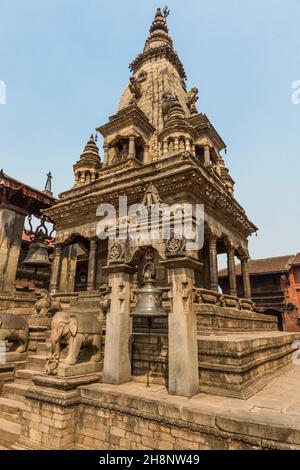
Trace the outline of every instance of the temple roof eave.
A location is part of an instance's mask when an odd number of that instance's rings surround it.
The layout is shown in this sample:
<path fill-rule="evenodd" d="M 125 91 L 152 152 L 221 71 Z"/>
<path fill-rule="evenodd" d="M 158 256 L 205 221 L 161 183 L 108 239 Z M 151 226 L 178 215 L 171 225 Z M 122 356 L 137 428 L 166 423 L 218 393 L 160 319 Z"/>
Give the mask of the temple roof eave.
<path fill-rule="evenodd" d="M 147 117 L 141 109 L 135 104 L 132 104 L 122 109 L 117 113 L 109 118 L 109 122 L 101 126 L 96 129 L 104 138 L 108 137 L 111 133 L 115 132 L 129 125 L 134 125 L 140 127 L 146 135 L 150 136 L 155 130 L 155 129 Z"/>
<path fill-rule="evenodd" d="M 202 133 L 206 132 L 210 135 L 212 139 L 216 144 L 219 150 L 219 151 L 223 150 L 227 148 L 226 144 L 206 115 L 201 113 L 202 114 L 192 115 L 192 116 L 188 118 L 188 122 L 197 130 L 199 135 L 204 134 Z"/>
<path fill-rule="evenodd" d="M 221 184 L 217 185 L 215 181 L 212 181 L 206 170 L 198 165 L 196 166 L 192 158 L 186 156 L 174 155 L 164 159 L 165 165 L 163 169 L 160 166 L 161 162 L 156 162 L 157 168 L 152 165 L 145 169 L 144 174 L 134 179 L 136 169 L 132 168 L 127 169 L 112 175 L 114 182 L 114 189 L 113 193 L 109 175 L 104 175 L 98 180 L 91 185 L 79 188 L 75 188 L 61 195 L 62 199 L 50 209 L 45 212 L 51 219 L 65 221 L 67 220 L 65 216 L 66 212 L 73 213 L 75 218 L 78 218 L 78 213 L 81 203 L 85 214 L 87 209 L 87 204 L 91 204 L 97 207 L 102 202 L 110 202 L 115 197 L 117 198 L 120 191 L 124 194 L 129 191 L 130 195 L 137 194 L 139 186 L 144 187 L 147 179 L 155 181 L 155 185 L 161 186 L 165 194 L 170 188 L 170 195 L 175 193 L 171 188 L 174 184 L 173 179 L 178 177 L 182 188 L 189 185 L 191 181 L 194 188 L 191 192 L 189 188 L 189 195 L 194 192 L 200 196 L 204 203 L 211 207 L 211 210 L 217 210 L 219 214 L 223 214 L 223 218 L 230 227 L 230 223 L 237 226 L 236 233 L 241 233 L 245 238 L 258 231 L 256 226 L 248 219 L 244 210 L 238 203 L 224 188 Z M 135 189 L 132 193 L 133 186 Z"/>

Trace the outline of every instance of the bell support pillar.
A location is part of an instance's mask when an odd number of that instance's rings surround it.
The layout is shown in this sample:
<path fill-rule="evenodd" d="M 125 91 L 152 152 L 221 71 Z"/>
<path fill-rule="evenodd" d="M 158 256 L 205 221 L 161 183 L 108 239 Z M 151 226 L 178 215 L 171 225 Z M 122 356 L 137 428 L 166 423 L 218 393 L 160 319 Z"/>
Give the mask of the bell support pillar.
<path fill-rule="evenodd" d="M 20 252 L 23 231 L 25 218 L 25 215 L 4 207 L 0 207 L 0 291 L 13 291 L 15 286 L 16 273 Z"/>
<path fill-rule="evenodd" d="M 130 316 L 130 280 L 131 276 L 135 271 L 134 267 L 124 264 L 114 265 L 103 268 L 109 275 L 110 298 L 111 298 L 110 308 L 107 317 L 103 377 L 102 382 L 116 385 L 131 381 L 130 339 L 132 332 L 132 320 Z"/>
<path fill-rule="evenodd" d="M 191 258 L 184 257 L 166 260 L 160 263 L 167 269 L 169 285 L 171 285 L 172 307 L 169 319 L 168 337 L 169 341 L 169 393 L 180 396 L 191 397 L 199 393 L 199 382 L 196 316 L 193 311 L 193 290 L 195 283 L 195 271 L 201 269 L 202 264 Z"/>

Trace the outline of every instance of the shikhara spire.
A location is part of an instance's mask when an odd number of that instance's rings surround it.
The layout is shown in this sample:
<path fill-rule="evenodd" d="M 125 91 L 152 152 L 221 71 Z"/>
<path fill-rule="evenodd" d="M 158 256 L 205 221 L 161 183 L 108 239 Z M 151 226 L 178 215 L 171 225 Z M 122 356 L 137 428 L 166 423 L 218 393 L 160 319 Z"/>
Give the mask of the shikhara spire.
<path fill-rule="evenodd" d="M 168 33 L 168 27 L 166 21 L 165 15 L 162 12 L 160 8 L 158 8 L 156 13 L 155 18 L 150 28 L 150 34 L 158 30 L 162 30 Z"/>
<path fill-rule="evenodd" d="M 83 153 L 81 154 L 80 159 L 74 166 L 75 180 L 76 185 L 80 185 L 92 182 L 99 178 L 99 171 L 101 168 L 101 164 L 99 152 L 99 149 L 97 145 L 93 134 L 92 134 L 84 149 Z"/>

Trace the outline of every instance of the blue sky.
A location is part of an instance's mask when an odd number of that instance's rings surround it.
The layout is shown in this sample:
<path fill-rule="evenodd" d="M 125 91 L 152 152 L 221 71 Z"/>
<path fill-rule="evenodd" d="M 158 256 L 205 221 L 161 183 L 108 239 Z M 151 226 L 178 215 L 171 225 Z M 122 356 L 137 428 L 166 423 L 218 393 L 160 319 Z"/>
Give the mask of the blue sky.
<path fill-rule="evenodd" d="M 188 74 L 188 85 L 198 87 L 200 91 L 199 111 L 206 113 L 228 145 L 227 164 L 236 183 L 236 198 L 245 208 L 250 218 L 259 228 L 259 237 L 250 239 L 251 256 L 258 258 L 300 252 L 299 234 L 300 226 L 298 195 L 300 167 L 300 105 L 292 105 L 292 81 L 300 80 L 300 0 L 209 0 L 167 0 L 171 11 L 168 21 L 173 41 Z M 49 169 L 54 175 L 54 190 L 56 194 L 70 188 L 73 183 L 72 165 L 78 158 L 90 134 L 111 115 L 115 113 L 119 99 L 130 75 L 128 65 L 142 49 L 157 6 L 165 6 L 151 0 L 27 0 L 0 0 L 0 80 L 5 81 L 7 89 L 7 105 L 0 105 L 0 166 L 8 174 L 42 190 Z"/>

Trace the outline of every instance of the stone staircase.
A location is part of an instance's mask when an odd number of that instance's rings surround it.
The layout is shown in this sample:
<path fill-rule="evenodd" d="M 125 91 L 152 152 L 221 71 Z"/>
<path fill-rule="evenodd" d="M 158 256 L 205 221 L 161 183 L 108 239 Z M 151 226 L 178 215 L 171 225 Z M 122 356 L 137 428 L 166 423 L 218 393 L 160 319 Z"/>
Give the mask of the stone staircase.
<path fill-rule="evenodd" d="M 51 348 L 49 340 L 49 332 L 47 335 L 46 342 L 38 343 L 36 354 L 28 356 L 25 369 L 20 369 L 15 372 L 15 377 L 13 382 L 4 383 L 0 400 L 0 445 L 21 451 L 22 447 L 17 444 L 18 439 L 20 435 L 23 421 L 22 413 L 29 410 L 26 405 L 26 400 L 25 395 L 27 391 L 32 384 L 32 380 L 33 376 L 43 372 L 45 367 L 46 360 Z"/>

